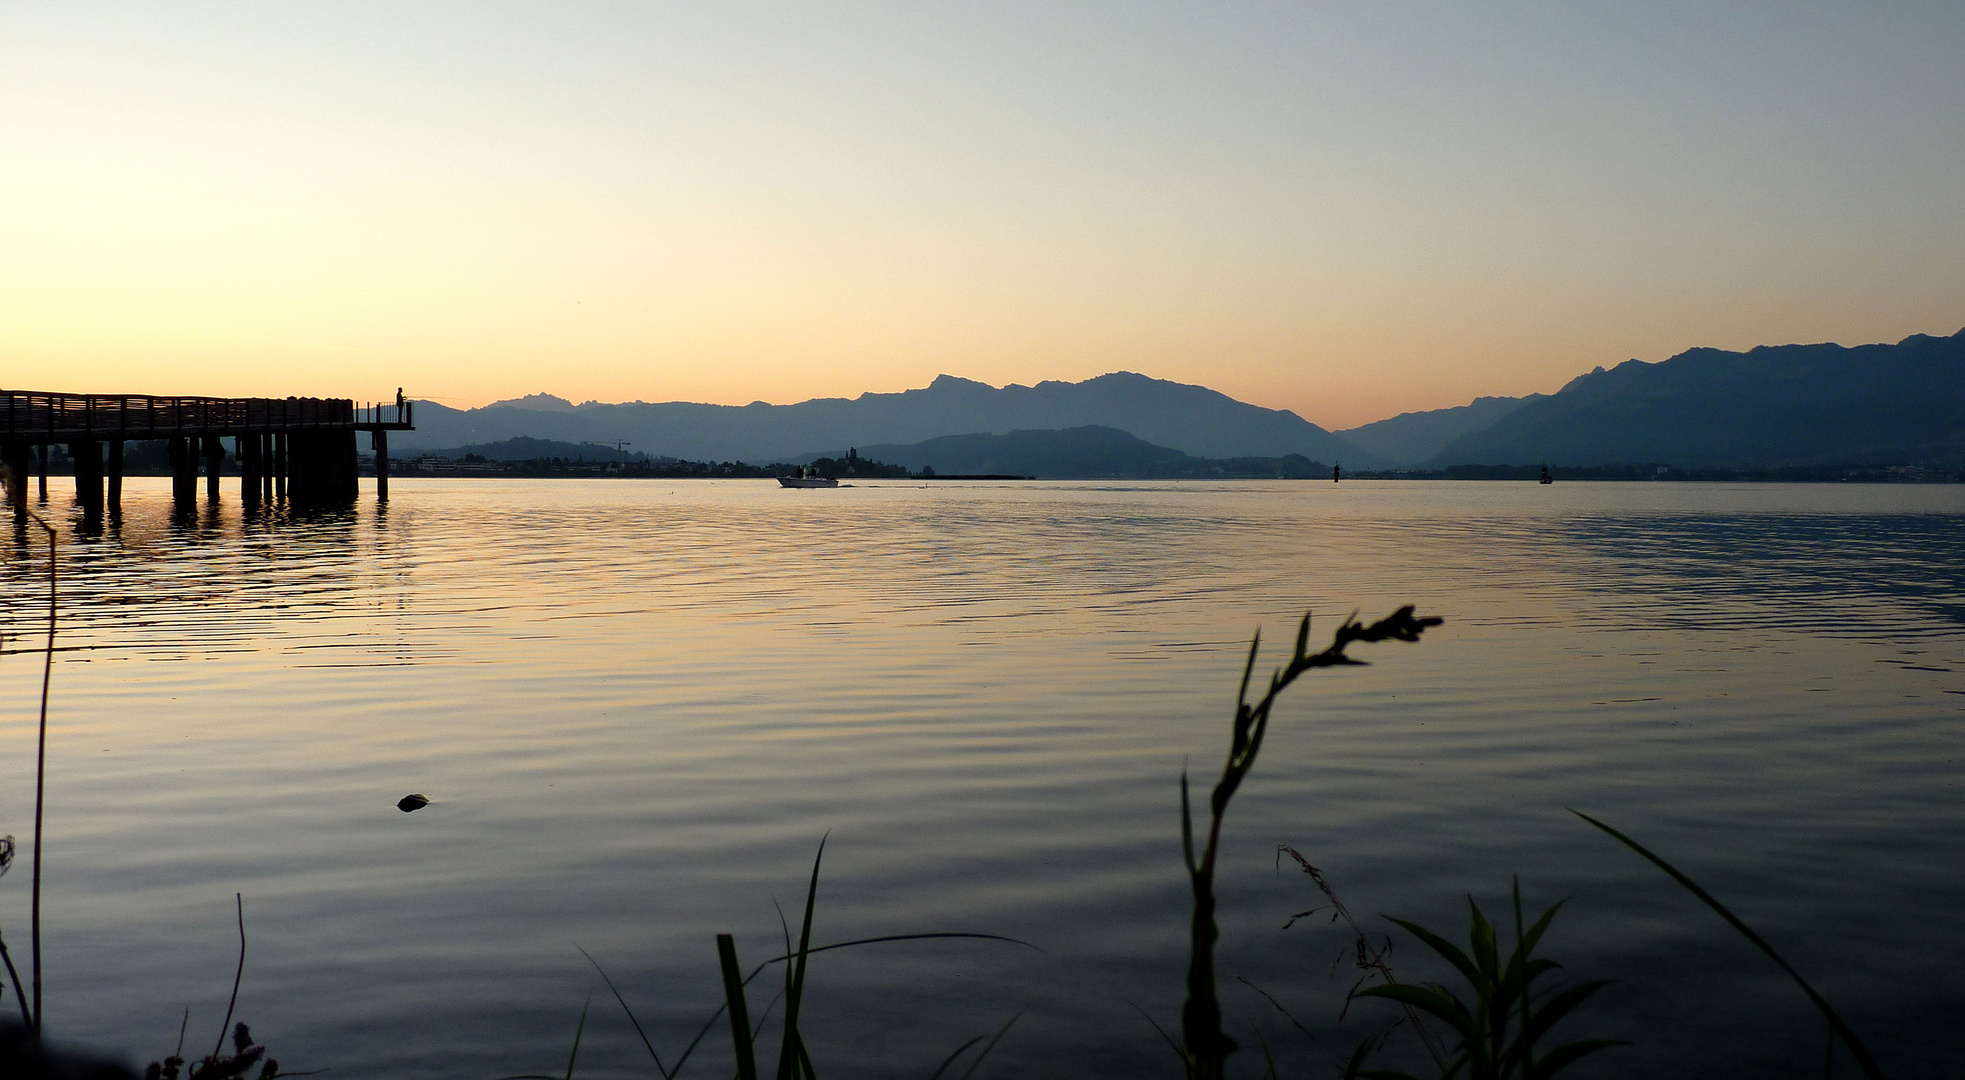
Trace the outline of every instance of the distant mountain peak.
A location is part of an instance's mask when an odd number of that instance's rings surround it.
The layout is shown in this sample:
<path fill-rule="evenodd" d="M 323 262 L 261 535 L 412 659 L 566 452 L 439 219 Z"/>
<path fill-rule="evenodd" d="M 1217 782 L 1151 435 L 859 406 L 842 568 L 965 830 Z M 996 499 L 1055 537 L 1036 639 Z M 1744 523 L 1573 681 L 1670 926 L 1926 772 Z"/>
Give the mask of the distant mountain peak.
<path fill-rule="evenodd" d="M 1954 339 L 1965 339 L 1965 328 L 1948 337 L 1921 334 L 1913 334 L 1903 339 L 1898 343 L 1900 346 L 1916 344 L 1921 345 L 1939 343 Z"/>
<path fill-rule="evenodd" d="M 728 406 L 680 402 L 626 405 L 574 404 L 544 392 L 473 411 L 427 411 L 415 432 L 401 436 L 401 447 L 485 445 L 521 436 L 570 443 L 629 441 L 640 451 L 694 460 L 789 461 L 818 449 L 881 444 L 905 445 L 952 434 L 1067 429 L 1093 425 L 1126 431 L 1145 441 L 1201 458 L 1284 458 L 1291 454 L 1363 468 L 1378 467 L 1373 455 L 1288 411 L 1247 404 L 1208 388 L 1126 372 L 1113 372 L 1079 383 L 1045 381 L 1034 387 L 1013 383 L 1001 387 L 943 373 L 926 387 L 848 398 L 818 398 L 787 405 Z"/>
<path fill-rule="evenodd" d="M 542 392 L 513 399 L 496 401 L 485 407 L 490 408 L 506 407 L 541 412 L 570 413 L 576 411 L 576 406 L 568 400 Z"/>
<path fill-rule="evenodd" d="M 932 390 L 976 389 L 985 390 L 994 390 L 995 386 L 982 382 L 943 373 L 936 376 L 927 389 Z"/>

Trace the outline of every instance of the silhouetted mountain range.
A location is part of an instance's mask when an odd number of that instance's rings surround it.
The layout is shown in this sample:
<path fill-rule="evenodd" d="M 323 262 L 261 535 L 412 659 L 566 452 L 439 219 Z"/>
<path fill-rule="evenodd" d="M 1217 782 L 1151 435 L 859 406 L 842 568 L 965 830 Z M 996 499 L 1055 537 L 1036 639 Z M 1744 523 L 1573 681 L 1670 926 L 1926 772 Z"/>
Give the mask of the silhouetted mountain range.
<path fill-rule="evenodd" d="M 1329 474 L 1329 466 L 1300 455 L 1211 459 L 1194 457 L 1171 448 L 1155 445 L 1117 428 L 1092 425 L 1073 428 L 946 436 L 907 445 L 878 444 L 856 448 L 862 457 L 905 466 L 916 473 L 928 468 L 942 474 L 1003 474 L 1055 478 L 1201 479 L 1235 477 L 1309 477 Z"/>
<path fill-rule="evenodd" d="M 1395 417 L 1335 433 L 1399 468 L 1421 465 L 1432 458 L 1460 436 L 1485 429 L 1527 403 L 1543 399 L 1549 395 L 1534 394 L 1524 397 L 1478 397 L 1469 405 L 1435 410 L 1403 413 Z"/>
<path fill-rule="evenodd" d="M 576 411 L 578 407 L 568 400 L 542 392 L 526 395 L 519 398 L 496 401 L 485 408 L 509 407 L 544 412 L 557 412 L 568 413 Z"/>
<path fill-rule="evenodd" d="M 1688 467 L 1771 467 L 1840 464 L 1944 464 L 1965 461 L 1965 329 L 1948 338 L 1915 335 L 1897 343 L 1845 347 L 1834 344 L 1763 346 L 1744 353 L 1700 348 L 1654 364 L 1633 360 L 1578 377 L 1552 396 L 1520 406 L 1485 429 L 1458 437 L 1432 458 L 1429 465 L 1488 464 L 1588 466 L 1648 462 Z"/>
<path fill-rule="evenodd" d="M 1120 372 L 1077 383 L 1051 381 L 1000 388 L 943 374 L 923 389 L 776 405 L 759 402 L 740 407 L 678 402 L 576 405 L 543 393 L 464 412 L 425 401 L 416 403 L 417 429 L 394 439 L 403 450 L 491 443 L 520 436 L 574 443 L 628 441 L 637 452 L 695 460 L 796 461 L 839 447 L 912 443 L 943 436 L 1099 425 L 1127 431 L 1145 441 L 1200 457 L 1282 457 L 1289 454 L 1342 462 L 1348 467 L 1377 467 L 1385 463 L 1293 413 L 1243 403 L 1207 388 Z"/>
<path fill-rule="evenodd" d="M 1553 395 L 1479 398 L 1467 406 L 1405 414 L 1334 435 L 1290 412 L 1245 404 L 1210 389 L 1121 372 L 1089 380 L 997 387 L 944 375 L 923 389 L 775 406 L 759 402 L 741 407 L 686 403 L 578 404 L 542 392 L 466 412 L 418 401 L 417 430 L 396 436 L 398 454 L 434 447 L 476 447 L 521 437 L 563 444 L 629 443 L 637 453 L 701 461 L 800 462 L 853 445 L 875 458 L 948 472 L 995 472 L 1050 476 L 1200 476 L 1234 458 L 1336 462 L 1353 472 L 1397 467 L 1666 465 L 1690 469 L 1905 465 L 1965 468 L 1965 329 L 1948 338 L 1915 335 L 1897 343 L 1845 347 L 1834 344 L 1763 346 L 1743 353 L 1697 348 L 1656 364 L 1633 360 L 1578 377 Z M 1275 475 L 1266 465 L 1248 464 L 1234 475 Z"/>

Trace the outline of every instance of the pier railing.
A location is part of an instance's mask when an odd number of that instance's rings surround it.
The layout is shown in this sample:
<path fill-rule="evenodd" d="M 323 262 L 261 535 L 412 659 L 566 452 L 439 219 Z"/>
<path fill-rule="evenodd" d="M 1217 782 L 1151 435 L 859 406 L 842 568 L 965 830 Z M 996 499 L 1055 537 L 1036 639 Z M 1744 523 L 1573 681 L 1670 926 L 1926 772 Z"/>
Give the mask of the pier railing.
<path fill-rule="evenodd" d="M 0 390 L 0 439 L 41 443 L 166 438 L 184 436 L 230 436 L 315 430 L 404 430 L 413 427 L 413 405 L 408 401 L 357 403 L 350 399 L 304 398 L 221 398 L 170 396 L 72 394 Z"/>

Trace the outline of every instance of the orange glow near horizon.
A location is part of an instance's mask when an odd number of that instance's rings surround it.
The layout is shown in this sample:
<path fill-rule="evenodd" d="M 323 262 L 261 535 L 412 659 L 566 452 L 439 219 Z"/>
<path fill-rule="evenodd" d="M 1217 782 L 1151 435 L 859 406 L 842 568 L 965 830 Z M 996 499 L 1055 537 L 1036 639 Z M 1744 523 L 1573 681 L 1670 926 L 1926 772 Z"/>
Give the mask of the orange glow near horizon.
<path fill-rule="evenodd" d="M 541 391 L 576 400 L 793 401 L 922 387 L 941 372 L 999 385 L 1131 371 L 1210 387 L 1336 429 L 1485 396 L 1550 392 L 1591 367 L 1705 346 L 1886 341 L 1965 326 L 1965 215 L 1953 188 L 1965 161 L 1965 92 L 1949 72 L 1965 19 L 1926 14 L 1735 20 L 1689 51 L 1667 17 L 1565 14 L 1524 37 L 1508 17 L 1459 14 L 1427 28 L 1350 10 L 1131 17 L 1095 3 L 1052 14 L 892 12 L 863 22 L 806 11 L 715 15 L 430 11 L 194 9 L 190 18 L 135 14 L 111 28 L 54 10 L 13 14 L 0 41 L 0 116 L 10 147 L 0 172 L 0 383 L 16 388 L 116 392 L 426 397 L 463 408 Z M 1670 81 L 1720 54 L 1749 70 L 1691 90 Z"/>

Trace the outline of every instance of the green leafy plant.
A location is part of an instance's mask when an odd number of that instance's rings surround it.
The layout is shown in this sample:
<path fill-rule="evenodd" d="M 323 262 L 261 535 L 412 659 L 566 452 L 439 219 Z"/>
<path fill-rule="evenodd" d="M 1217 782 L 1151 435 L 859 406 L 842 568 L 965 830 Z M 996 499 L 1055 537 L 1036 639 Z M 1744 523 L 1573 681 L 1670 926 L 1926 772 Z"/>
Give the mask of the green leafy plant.
<path fill-rule="evenodd" d="M 1544 1080 L 1595 1051 L 1626 1044 L 1606 1039 L 1585 1039 L 1558 1045 L 1537 1055 L 1535 1043 L 1549 1034 L 1556 1024 L 1610 982 L 1595 979 L 1562 988 L 1536 1000 L 1535 981 L 1559 969 L 1557 962 L 1533 955 L 1563 903 L 1553 905 L 1525 930 L 1518 879 L 1511 890 L 1515 945 L 1504 959 L 1495 928 L 1470 896 L 1469 948 L 1464 951 L 1445 938 L 1416 923 L 1400 919 L 1391 919 L 1451 964 L 1468 983 L 1468 1000 L 1438 984 L 1387 983 L 1354 991 L 1354 998 L 1384 998 L 1440 1019 L 1460 1037 L 1457 1051 L 1442 1071 L 1443 1079 L 1464 1076 L 1469 1080 Z M 1369 1038 L 1352 1053 L 1344 1075 L 1372 1080 L 1417 1080 L 1407 1073 L 1362 1067 L 1379 1041 Z"/>

